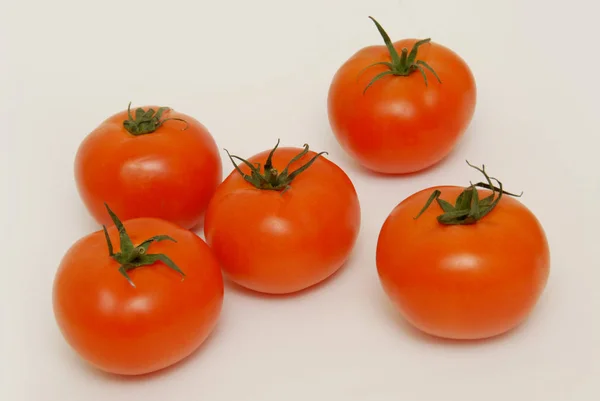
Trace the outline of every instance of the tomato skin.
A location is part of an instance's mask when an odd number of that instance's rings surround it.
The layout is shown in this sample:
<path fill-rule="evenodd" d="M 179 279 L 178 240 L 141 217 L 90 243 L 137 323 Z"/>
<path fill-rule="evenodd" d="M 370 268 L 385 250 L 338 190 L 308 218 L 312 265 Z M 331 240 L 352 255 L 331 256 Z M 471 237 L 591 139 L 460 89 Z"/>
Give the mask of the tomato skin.
<path fill-rule="evenodd" d="M 453 339 L 480 339 L 501 334 L 517 326 L 527 318 L 545 287 L 549 273 L 550 254 L 545 234 L 538 220 L 522 203 L 506 195 L 490 213 L 473 225 L 443 226 L 435 218 L 443 212 L 435 203 L 415 221 L 414 219 L 436 187 L 413 194 L 395 207 L 382 226 L 378 240 L 376 258 L 379 277 L 386 293 L 407 321 L 419 329 L 435 336 Z M 445 186 L 436 188 L 442 191 L 441 198 L 453 202 L 465 188 Z M 481 200 L 491 193 L 486 190 L 479 190 Z"/>
<path fill-rule="evenodd" d="M 335 74 L 330 87 L 328 97 L 328 112 L 331 128 L 341 146 L 353 158 L 366 168 L 380 173 L 393 174 L 413 173 L 427 168 L 439 162 L 450 153 L 467 128 L 473 116 L 476 102 L 476 85 L 472 72 L 464 60 L 451 50 L 437 43 L 431 42 L 419 48 L 417 58 L 429 64 L 441 79 L 440 84 L 431 72 L 427 71 L 428 87 L 420 73 L 416 71 L 407 76 L 386 76 L 376 82 L 364 92 L 369 82 L 378 74 L 386 71 L 387 67 L 379 65 L 364 69 L 375 62 L 390 61 L 389 52 L 385 46 L 370 46 L 360 50 L 344 63 Z M 404 39 L 393 44 L 400 54 L 402 48 L 412 49 L 417 39 Z"/>
<path fill-rule="evenodd" d="M 83 201 L 92 216 L 101 224 L 111 224 L 110 218 L 106 213 L 104 202 L 109 203 L 116 214 L 124 220 L 140 217 L 154 217 L 171 221 L 185 228 L 192 228 L 201 222 L 207 205 L 222 177 L 222 163 L 215 140 L 203 125 L 192 117 L 169 109 L 163 114 L 163 118 L 182 118 L 190 125 L 184 130 L 186 123 L 179 121 L 167 121 L 154 132 L 137 136 L 130 134 L 123 126 L 123 121 L 127 119 L 127 111 L 117 113 L 103 122 L 84 139 L 78 150 L 75 161 L 75 177 L 78 190 Z M 144 106 L 145 111 L 151 107 L 156 111 L 158 106 Z"/>
<path fill-rule="evenodd" d="M 56 320 L 65 339 L 82 358 L 94 366 L 107 372 L 125 375 L 146 374 L 169 366 L 187 357 L 201 345 L 215 327 L 222 308 L 224 289 L 221 269 L 209 248 L 198 236 L 169 222 L 152 218 L 141 218 L 123 222 L 132 240 L 136 244 L 155 235 L 163 234 L 172 236 L 177 242 L 163 241 L 150 244 L 149 253 L 165 253 L 187 274 L 184 278 L 161 262 L 133 269 L 128 273 L 136 287 L 132 287 L 118 271 L 119 264 L 108 256 L 107 245 L 102 231 L 93 233 L 77 241 L 66 253 L 59 266 L 53 286 L 53 306 Z M 114 225 L 107 230 L 118 252 L 119 236 Z"/>
<path fill-rule="evenodd" d="M 356 240 L 360 225 L 360 205 L 354 186 L 346 174 L 335 164 L 321 156 L 310 167 L 295 178 L 286 192 L 258 189 L 246 182 L 235 169 L 218 188 L 207 210 L 204 229 L 206 239 L 218 258 L 225 273 L 233 281 L 247 288 L 264 293 L 281 294 L 299 291 L 323 281 L 339 269 L 348 258 Z M 273 166 L 281 172 L 289 161 L 302 151 L 298 148 L 278 148 L 273 157 Z M 265 163 L 269 151 L 264 151 L 248 159 L 250 163 Z M 306 162 L 316 154 L 310 151 L 303 158 L 291 165 L 290 172 Z M 241 165 L 242 171 L 247 174 L 249 170 L 246 165 Z"/>

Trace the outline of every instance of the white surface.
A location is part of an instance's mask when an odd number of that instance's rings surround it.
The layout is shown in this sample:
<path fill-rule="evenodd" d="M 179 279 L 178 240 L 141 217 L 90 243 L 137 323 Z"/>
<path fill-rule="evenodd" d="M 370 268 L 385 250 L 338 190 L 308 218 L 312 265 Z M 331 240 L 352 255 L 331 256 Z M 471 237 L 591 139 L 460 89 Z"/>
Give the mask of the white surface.
<path fill-rule="evenodd" d="M 8 401 L 184 400 L 235 401 L 358 400 L 378 401 L 583 400 L 600 399 L 600 264 L 597 251 L 600 198 L 598 106 L 600 83 L 598 3 L 590 0 L 422 1 L 309 0 L 292 2 L 275 0 L 233 1 L 25 1 L 2 0 L 0 19 L 1 204 L 2 232 L 0 399 Z M 252 295 L 227 288 L 220 326 L 201 350 L 176 367 L 144 378 L 115 378 L 90 369 L 68 348 L 55 325 L 51 305 L 51 283 L 61 256 L 76 239 L 98 228 L 81 205 L 73 181 L 73 157 L 81 139 L 107 116 L 126 107 L 130 99 L 136 105 L 155 103 L 171 106 L 203 121 L 223 147 L 248 156 L 272 146 L 278 136 L 284 145 L 310 144 L 314 150 L 328 150 L 331 158 L 349 173 L 359 193 L 363 212 L 362 229 L 350 264 L 324 285 L 300 295 L 280 299 Z M 378 283 L 374 259 L 377 234 L 386 216 L 400 200 L 419 189 L 436 184 L 460 184 L 475 177 L 463 159 L 485 164 L 513 190 L 525 190 L 523 202 L 537 214 L 546 229 L 552 252 L 551 274 L 545 293 L 526 325 L 504 337 L 476 343 L 450 343 L 418 335 L 395 317 Z M 326 94 L 334 71 L 359 47 L 382 42 L 368 16 L 376 16 L 393 38 L 427 36 L 456 50 L 471 66 L 478 84 L 478 104 L 472 126 L 456 151 L 437 168 L 405 178 L 382 178 L 365 174 L 346 157 L 330 133 L 326 113 Z"/>

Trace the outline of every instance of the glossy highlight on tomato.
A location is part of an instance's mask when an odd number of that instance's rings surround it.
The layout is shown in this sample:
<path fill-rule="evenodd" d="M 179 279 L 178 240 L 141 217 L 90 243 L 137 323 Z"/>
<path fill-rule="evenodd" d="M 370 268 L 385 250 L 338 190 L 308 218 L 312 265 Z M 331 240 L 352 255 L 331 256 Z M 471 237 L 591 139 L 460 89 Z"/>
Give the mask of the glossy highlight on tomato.
<path fill-rule="evenodd" d="M 275 294 L 291 293 L 305 289 L 326 279 L 339 269 L 347 260 L 355 243 L 360 226 L 360 206 L 354 186 L 348 176 L 335 164 L 319 154 L 309 150 L 306 144 L 304 149 L 289 147 L 264 151 L 245 160 L 232 155 L 232 162 L 242 161 L 218 188 L 207 210 L 204 230 L 206 239 L 218 258 L 226 276 L 239 285 L 260 292 Z"/>
<path fill-rule="evenodd" d="M 109 117 L 88 135 L 78 149 L 75 161 L 75 179 L 80 196 L 92 216 L 101 224 L 110 224 L 110 220 L 105 212 L 104 203 L 108 203 L 123 220 L 139 217 L 155 217 L 170 221 L 188 229 L 197 226 L 202 220 L 207 205 L 222 177 L 221 159 L 215 141 L 207 129 L 198 121 L 190 116 L 165 107 L 147 106 L 133 110 L 129 109 Z"/>
<path fill-rule="evenodd" d="M 339 68 L 330 85 L 328 96 L 328 112 L 331 128 L 340 145 L 350 156 L 367 169 L 386 174 L 404 174 L 420 171 L 436 164 L 450 153 L 464 133 L 473 117 L 476 103 L 476 84 L 472 73 L 466 62 L 452 50 L 429 40 L 404 39 L 393 43 L 380 25 L 373 19 L 387 46 L 368 46 L 358 51 Z"/>
<path fill-rule="evenodd" d="M 170 222 L 154 218 L 138 218 L 122 222 L 125 238 L 119 234 L 120 221 L 106 230 L 111 246 L 102 230 L 83 237 L 70 248 L 63 258 L 56 274 L 53 287 L 53 310 L 60 330 L 68 344 L 86 361 L 97 368 L 107 372 L 124 375 L 140 375 L 166 368 L 189 356 L 204 342 L 216 325 L 221 312 L 224 293 L 222 274 L 217 261 L 205 242 L 195 234 Z"/>
<path fill-rule="evenodd" d="M 506 194 L 489 210 L 491 195 L 498 199 L 498 188 L 493 192 L 488 189 L 478 190 L 478 207 L 473 198 L 463 196 L 465 188 L 454 186 L 439 186 L 420 191 L 408 197 L 395 207 L 382 226 L 377 243 L 376 260 L 379 277 L 386 293 L 405 319 L 417 328 L 432 335 L 452 339 L 479 339 L 499 335 L 516 327 L 529 316 L 545 287 L 549 275 L 550 257 L 547 240 L 543 229 L 534 214 L 516 199 Z M 438 204 L 433 203 L 419 216 L 424 205 L 434 199 L 439 199 Z M 456 199 L 456 204 L 462 203 L 464 207 L 456 207 L 451 202 Z"/>

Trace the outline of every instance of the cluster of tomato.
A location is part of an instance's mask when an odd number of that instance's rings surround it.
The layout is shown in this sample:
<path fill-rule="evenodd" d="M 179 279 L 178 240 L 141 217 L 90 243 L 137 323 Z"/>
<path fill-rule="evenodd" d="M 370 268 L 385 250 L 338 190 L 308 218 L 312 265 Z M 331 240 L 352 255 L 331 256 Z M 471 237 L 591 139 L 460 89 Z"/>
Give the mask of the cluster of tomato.
<path fill-rule="evenodd" d="M 224 293 L 223 273 L 233 282 L 259 292 L 282 294 L 303 290 L 328 278 L 346 262 L 357 239 L 361 217 L 359 200 L 353 184 L 345 172 L 321 153 L 301 148 L 273 148 L 246 159 L 226 153 L 235 168 L 222 182 L 222 165 L 216 143 L 205 127 L 192 117 L 162 106 L 128 109 L 109 118 L 83 140 L 76 157 L 76 183 L 85 206 L 104 229 L 80 239 L 66 253 L 57 272 L 52 293 L 55 316 L 64 338 L 86 361 L 103 370 L 120 374 L 142 374 L 170 366 L 194 352 L 212 331 L 220 315 Z M 495 179 L 489 177 L 484 167 L 471 166 L 484 175 L 482 182 L 464 187 L 447 186 L 425 189 L 403 200 L 390 214 L 380 231 L 376 253 L 376 264 L 382 286 L 404 317 L 416 327 L 433 335 L 457 339 L 475 339 L 498 335 L 516 326 L 528 316 L 545 286 L 549 272 L 549 250 L 544 232 L 536 217 Z M 373 19 L 386 45 L 362 48 L 339 68 L 330 87 L 328 108 L 332 129 L 342 147 L 365 168 L 394 175 L 415 172 L 437 163 L 449 153 L 470 122 L 475 109 L 476 93 L 474 78 L 466 63 L 449 49 L 428 40 L 403 40 L 393 44 L 381 26 Z M 205 242 L 191 231 L 204 219 Z"/>

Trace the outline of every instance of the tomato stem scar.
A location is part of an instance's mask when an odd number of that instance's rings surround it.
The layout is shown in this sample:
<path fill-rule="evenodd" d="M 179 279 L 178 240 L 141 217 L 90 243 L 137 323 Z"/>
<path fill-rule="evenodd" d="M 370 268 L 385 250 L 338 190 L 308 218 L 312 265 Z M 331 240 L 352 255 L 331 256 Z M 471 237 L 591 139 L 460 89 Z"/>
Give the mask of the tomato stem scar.
<path fill-rule="evenodd" d="M 473 224 L 480 220 L 493 210 L 504 194 L 516 197 L 521 197 L 523 193 L 517 195 L 503 190 L 503 184 L 497 179 L 493 177 L 489 177 L 485 170 L 485 164 L 480 168 L 471 164 L 466 161 L 469 166 L 480 172 L 485 176 L 486 182 L 481 182 L 474 184 L 471 183 L 457 198 L 454 205 L 440 198 L 441 194 L 441 190 L 435 190 L 431 195 L 422 209 L 414 219 L 418 219 L 430 206 L 435 199 L 444 213 L 436 217 L 438 222 L 445 225 L 462 225 Z M 492 194 L 485 198 L 480 200 L 477 187 L 485 188 L 492 190 Z M 499 187 L 493 186 L 492 180 L 497 183 Z M 498 196 L 496 198 L 496 192 L 498 192 Z"/>
<path fill-rule="evenodd" d="M 131 285 L 135 288 L 135 285 L 128 274 L 129 271 L 139 267 L 151 265 L 158 261 L 163 262 L 166 266 L 179 273 L 185 278 L 185 273 L 167 256 L 163 254 L 148 254 L 147 252 L 151 243 L 166 240 L 178 242 L 170 236 L 164 235 L 160 235 L 154 236 L 144 241 L 137 246 L 134 246 L 123 224 L 113 211 L 109 207 L 105 202 L 105 206 L 119 233 L 120 243 L 120 252 L 114 253 L 113 246 L 107 231 L 106 226 L 103 225 L 104 233 L 108 248 L 109 256 L 120 264 L 119 273 L 124 276 Z"/>
<path fill-rule="evenodd" d="M 272 166 L 272 158 L 281 141 L 278 139 L 277 143 L 268 156 L 263 168 L 265 173 L 260 172 L 261 165 L 258 162 L 256 166 L 244 159 L 235 155 L 231 155 L 227 149 L 224 149 L 227 153 L 236 170 L 241 174 L 244 179 L 255 187 L 262 190 L 269 190 L 282 191 L 282 194 L 292 187 L 289 186 L 295 178 L 311 166 L 318 157 L 324 154 L 329 154 L 326 152 L 321 152 L 312 157 L 309 161 L 297 169 L 289 173 L 289 168 L 292 163 L 298 161 L 308 153 L 309 149 L 308 143 L 303 145 L 304 149 L 297 155 L 290 160 L 284 170 L 280 172 Z M 241 161 L 250 168 L 252 174 L 245 174 L 236 163 L 234 159 Z"/>
<path fill-rule="evenodd" d="M 389 52 L 391 62 L 382 61 L 374 63 L 364 68 L 359 74 L 372 67 L 378 65 L 384 65 L 389 69 L 376 75 L 368 84 L 364 89 L 363 94 L 377 81 L 382 78 L 389 75 L 400 76 L 407 76 L 416 71 L 420 72 L 424 80 L 426 88 L 428 85 L 428 80 L 425 69 L 431 72 L 440 84 L 443 83 L 433 68 L 423 60 L 418 60 L 417 55 L 419 47 L 431 41 L 430 38 L 417 41 L 414 45 L 409 53 L 407 48 L 403 48 L 400 56 L 395 48 L 389 36 L 383 28 L 373 17 L 368 16 L 375 24 Z"/>
<path fill-rule="evenodd" d="M 135 111 L 135 116 L 132 115 L 131 110 L 131 102 L 130 102 L 127 109 L 128 115 L 128 119 L 123 121 L 123 127 L 131 134 L 136 136 L 153 133 L 167 121 L 172 120 L 180 121 L 186 124 L 182 130 L 188 129 L 189 124 L 184 119 L 178 118 L 168 118 L 161 120 L 161 118 L 165 111 L 172 110 L 168 107 L 161 107 L 156 111 L 150 107 L 146 112 L 143 108 L 137 108 Z"/>

